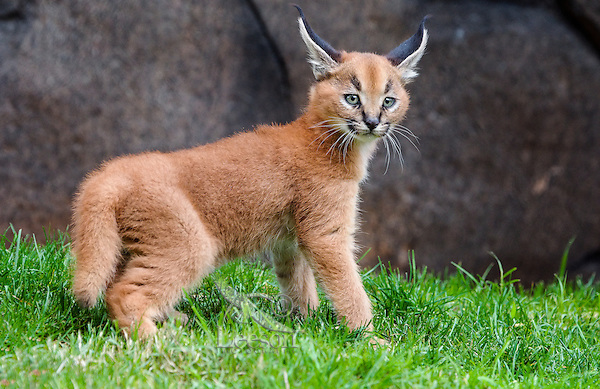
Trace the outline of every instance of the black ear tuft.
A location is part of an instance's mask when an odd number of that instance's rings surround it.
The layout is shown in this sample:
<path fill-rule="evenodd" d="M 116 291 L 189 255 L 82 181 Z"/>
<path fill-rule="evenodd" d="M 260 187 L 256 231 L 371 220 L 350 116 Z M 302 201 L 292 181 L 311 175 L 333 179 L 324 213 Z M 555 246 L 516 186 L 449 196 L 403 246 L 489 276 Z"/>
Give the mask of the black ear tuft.
<path fill-rule="evenodd" d="M 301 8 L 296 4 L 292 4 L 298 11 L 303 24 L 311 40 L 327 53 L 331 58 L 337 62 L 339 62 L 341 58 L 341 52 L 340 52 L 334 48 L 327 42 L 318 36 L 312 29 L 308 23 Z"/>
<path fill-rule="evenodd" d="M 414 78 L 417 74 L 415 69 L 416 65 L 423 55 L 424 53 L 428 37 L 428 33 L 424 23 L 431 17 L 428 14 L 422 21 L 417 32 L 397 47 L 388 53 L 385 57 L 394 65 L 405 70 L 404 78 Z"/>

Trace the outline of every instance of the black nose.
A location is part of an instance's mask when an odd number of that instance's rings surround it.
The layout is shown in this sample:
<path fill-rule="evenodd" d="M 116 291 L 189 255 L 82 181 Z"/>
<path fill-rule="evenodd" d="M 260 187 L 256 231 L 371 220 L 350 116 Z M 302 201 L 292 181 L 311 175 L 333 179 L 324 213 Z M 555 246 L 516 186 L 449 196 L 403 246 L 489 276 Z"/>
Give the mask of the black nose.
<path fill-rule="evenodd" d="M 380 122 L 378 118 L 366 118 L 364 122 L 369 130 L 372 131 L 377 127 Z"/>

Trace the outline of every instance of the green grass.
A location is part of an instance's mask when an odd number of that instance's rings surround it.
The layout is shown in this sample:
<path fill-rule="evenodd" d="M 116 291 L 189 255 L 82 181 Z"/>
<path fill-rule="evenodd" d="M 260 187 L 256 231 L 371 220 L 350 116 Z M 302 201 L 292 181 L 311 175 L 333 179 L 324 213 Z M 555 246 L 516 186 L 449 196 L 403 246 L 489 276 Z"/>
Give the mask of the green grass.
<path fill-rule="evenodd" d="M 339 326 L 329 303 L 323 299 L 317 313 L 307 319 L 285 315 L 262 294 L 275 298 L 279 292 L 273 272 L 260 263 L 233 262 L 220 269 L 182 302 L 179 308 L 192 319 L 185 328 L 166 322 L 153 340 L 136 343 L 121 336 L 100 306 L 91 310 L 79 310 L 69 291 L 69 269 L 71 265 L 68 237 L 59 235 L 44 246 L 17 235 L 8 243 L 5 235 L 0 239 L 0 386 L 17 387 L 239 387 L 398 388 L 470 387 L 479 388 L 596 387 L 600 386 L 600 298 L 596 284 L 579 280 L 566 282 L 562 276 L 551 284 L 538 284 L 527 290 L 510 279 L 510 272 L 500 272 L 497 283 L 467 273 L 458 266 L 456 272 L 442 278 L 413 267 L 407 276 L 383 267 L 363 275 L 365 286 L 372 299 L 375 313 L 374 324 L 380 335 L 389 339 L 389 347 L 373 348 L 362 335 Z M 235 311 L 216 287 L 223 281 L 294 333 L 276 333 L 256 324 L 243 312 Z"/>

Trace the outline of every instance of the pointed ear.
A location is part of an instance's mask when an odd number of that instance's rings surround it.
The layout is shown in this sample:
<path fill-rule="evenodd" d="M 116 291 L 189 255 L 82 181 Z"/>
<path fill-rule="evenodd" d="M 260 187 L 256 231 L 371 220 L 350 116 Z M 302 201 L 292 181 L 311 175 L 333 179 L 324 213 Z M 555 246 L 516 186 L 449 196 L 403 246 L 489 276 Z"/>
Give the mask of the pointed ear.
<path fill-rule="evenodd" d="M 309 57 L 308 59 L 316 79 L 320 80 L 326 77 L 340 62 L 342 53 L 333 48 L 331 45 L 319 37 L 311 28 L 307 22 L 303 13 L 303 12 L 299 6 L 294 4 L 299 12 L 300 16 L 298 19 L 299 24 L 300 34 L 307 48 Z"/>
<path fill-rule="evenodd" d="M 416 66 L 424 54 L 428 38 L 428 33 L 425 27 L 425 22 L 430 16 L 426 16 L 422 21 L 418 30 L 415 34 L 400 45 L 388 53 L 385 57 L 395 66 L 402 71 L 402 77 L 405 81 L 409 81 L 418 75 Z"/>

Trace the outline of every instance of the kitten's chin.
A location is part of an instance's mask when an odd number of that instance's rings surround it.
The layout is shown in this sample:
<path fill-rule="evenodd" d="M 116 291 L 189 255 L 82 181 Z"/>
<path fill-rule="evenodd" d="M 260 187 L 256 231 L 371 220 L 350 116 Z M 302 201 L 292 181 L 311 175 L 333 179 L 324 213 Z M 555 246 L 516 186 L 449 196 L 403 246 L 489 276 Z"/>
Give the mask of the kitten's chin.
<path fill-rule="evenodd" d="M 370 133 L 366 133 L 368 134 L 360 134 L 356 135 L 356 141 L 367 143 L 379 140 L 380 138 L 380 136 Z"/>
<path fill-rule="evenodd" d="M 345 130 L 346 133 L 351 134 L 353 139 L 353 143 L 358 144 L 366 144 L 375 142 L 381 138 L 385 135 L 385 131 L 379 131 L 379 128 L 377 128 L 373 131 L 369 131 L 361 126 L 353 124 L 349 124 Z"/>
<path fill-rule="evenodd" d="M 379 126 L 372 131 L 367 130 L 364 126 L 356 126 L 354 125 L 349 127 L 347 130 L 353 134 L 355 141 L 364 143 L 368 143 L 376 141 L 385 136 L 386 131 L 382 130 L 382 126 Z"/>
<path fill-rule="evenodd" d="M 359 133 L 355 134 L 355 142 L 364 143 L 370 143 L 375 142 L 382 138 L 383 135 L 372 132 L 373 133 Z"/>

